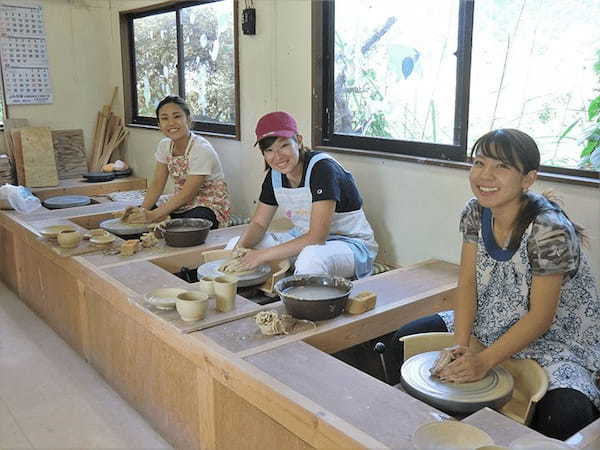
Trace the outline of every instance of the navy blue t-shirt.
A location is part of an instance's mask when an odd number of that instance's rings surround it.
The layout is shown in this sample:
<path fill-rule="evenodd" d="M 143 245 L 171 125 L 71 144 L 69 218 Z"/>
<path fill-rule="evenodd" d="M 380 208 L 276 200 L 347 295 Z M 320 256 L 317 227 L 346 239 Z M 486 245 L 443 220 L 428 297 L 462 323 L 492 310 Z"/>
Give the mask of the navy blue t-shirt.
<path fill-rule="evenodd" d="M 336 204 L 335 212 L 341 213 L 359 210 L 362 206 L 362 199 L 351 174 L 347 172 L 334 160 L 328 158 L 319 161 L 313 166 L 310 183 L 310 188 L 312 195 L 312 201 L 334 200 Z M 269 169 L 262 184 L 262 188 L 259 200 L 263 203 L 274 206 L 278 206 L 273 189 L 271 175 L 272 169 Z M 304 187 L 307 168 L 310 160 L 321 152 L 309 152 L 304 163 L 303 174 L 299 187 Z M 284 173 L 282 176 L 282 185 L 286 188 L 291 188 L 288 178 Z"/>

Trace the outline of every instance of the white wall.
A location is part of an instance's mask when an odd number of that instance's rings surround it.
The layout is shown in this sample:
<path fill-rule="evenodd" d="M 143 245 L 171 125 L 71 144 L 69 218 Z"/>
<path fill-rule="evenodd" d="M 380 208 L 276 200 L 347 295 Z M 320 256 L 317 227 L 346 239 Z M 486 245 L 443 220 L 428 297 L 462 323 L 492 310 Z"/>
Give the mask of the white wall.
<path fill-rule="evenodd" d="M 250 214 L 254 207 L 263 175 L 263 163 L 258 151 L 253 148 L 255 121 L 264 113 L 278 109 L 287 110 L 295 115 L 306 139 L 310 143 L 311 105 L 311 0 L 254 0 L 257 13 L 257 34 L 253 37 L 240 34 L 241 142 L 227 139 L 209 138 L 222 158 L 227 178 L 232 188 L 235 213 Z M 364 198 L 366 211 L 375 229 L 381 248 L 380 260 L 405 265 L 431 258 L 438 258 L 458 262 L 461 237 L 458 233 L 458 216 L 470 193 L 465 170 L 447 168 L 336 153 L 336 158 L 354 174 Z M 55 97 L 54 105 L 10 107 L 11 117 L 27 117 L 35 125 L 48 125 L 54 128 L 85 128 L 86 142 L 89 148 L 97 111 L 108 100 L 113 85 L 123 86 L 117 11 L 146 5 L 153 2 L 133 0 L 44 0 L 53 86 Z M 569 217 L 586 227 L 591 238 L 590 254 L 596 273 L 600 273 L 600 193 L 599 189 L 559 183 L 537 182 L 536 191 L 552 189 L 563 198 Z M 138 176 L 151 176 L 153 165 L 152 154 L 161 135 L 156 131 L 132 127 L 125 155 Z M 122 112 L 122 99 L 120 95 L 115 110 Z"/>

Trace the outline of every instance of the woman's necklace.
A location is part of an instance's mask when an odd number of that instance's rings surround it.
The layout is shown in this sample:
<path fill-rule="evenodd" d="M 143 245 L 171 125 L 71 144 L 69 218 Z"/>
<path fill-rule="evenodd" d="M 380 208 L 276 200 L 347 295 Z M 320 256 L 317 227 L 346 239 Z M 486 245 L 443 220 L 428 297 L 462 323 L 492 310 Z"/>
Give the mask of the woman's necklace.
<path fill-rule="evenodd" d="M 496 228 L 494 216 L 492 214 L 492 227 L 493 233 L 495 238 L 499 238 L 501 239 L 496 239 L 497 244 L 498 243 L 503 240 L 502 239 L 502 232 Z M 503 241 L 505 241 L 500 245 L 503 250 L 507 249 L 511 239 L 512 233 L 512 229 L 510 229 L 507 234 Z"/>

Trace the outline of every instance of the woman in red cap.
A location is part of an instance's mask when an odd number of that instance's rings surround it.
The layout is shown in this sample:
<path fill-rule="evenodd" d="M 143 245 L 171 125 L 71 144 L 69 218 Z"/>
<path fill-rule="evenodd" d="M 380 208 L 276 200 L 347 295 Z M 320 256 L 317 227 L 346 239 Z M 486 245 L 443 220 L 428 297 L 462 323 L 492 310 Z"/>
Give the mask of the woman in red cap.
<path fill-rule="evenodd" d="M 310 151 L 303 146 L 303 140 L 298 131 L 296 122 L 290 114 L 278 111 L 267 114 L 258 121 L 256 128 L 257 143 L 264 157 L 267 173 L 263 183 L 258 206 L 247 229 L 236 244 L 234 239 L 228 247 L 236 246 L 242 256 L 240 262 L 242 267 L 250 269 L 264 263 L 289 257 L 295 257 L 295 273 L 323 273 L 350 278 L 367 276 L 371 273 L 378 246 L 374 239 L 373 231 L 367 220 L 362 207 L 362 200 L 352 176 L 334 159 L 326 153 Z M 284 214 L 295 226 L 289 231 L 284 233 L 266 233 L 278 207 Z"/>

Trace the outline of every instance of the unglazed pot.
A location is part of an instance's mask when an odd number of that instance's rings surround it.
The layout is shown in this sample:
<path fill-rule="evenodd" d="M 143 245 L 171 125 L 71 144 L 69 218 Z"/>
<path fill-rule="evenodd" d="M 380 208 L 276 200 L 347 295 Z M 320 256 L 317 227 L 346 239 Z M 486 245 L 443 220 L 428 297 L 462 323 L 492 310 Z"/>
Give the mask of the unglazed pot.
<path fill-rule="evenodd" d="M 176 305 L 176 309 L 183 321 L 189 322 L 203 319 L 205 317 L 208 307 L 208 296 L 206 293 L 199 291 L 185 291 L 177 296 Z"/>
<path fill-rule="evenodd" d="M 74 248 L 78 246 L 81 241 L 83 237 L 79 231 L 73 230 L 63 230 L 58 233 L 57 238 L 58 243 L 60 247 L 65 248 Z"/>

